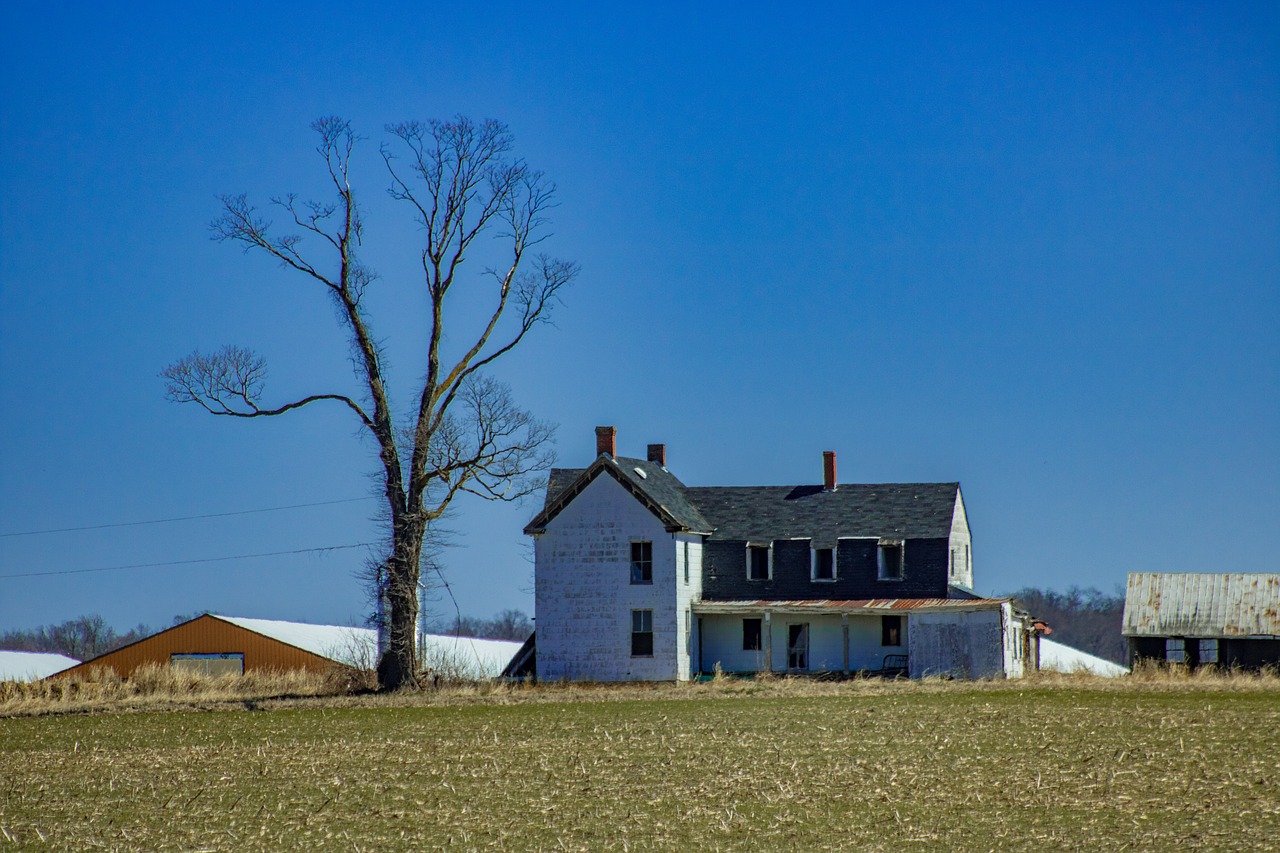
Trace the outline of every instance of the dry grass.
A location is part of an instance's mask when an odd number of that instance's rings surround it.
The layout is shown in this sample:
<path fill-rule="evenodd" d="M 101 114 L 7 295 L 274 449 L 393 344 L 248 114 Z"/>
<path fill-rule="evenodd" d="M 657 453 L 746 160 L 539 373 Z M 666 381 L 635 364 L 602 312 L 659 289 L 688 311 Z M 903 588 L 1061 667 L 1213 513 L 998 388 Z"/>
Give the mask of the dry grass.
<path fill-rule="evenodd" d="M 1122 680 L 1046 675 L 1020 682 L 726 680 L 698 685 L 538 686 L 481 685 L 399 696 L 313 697 L 257 704 L 292 709 L 273 713 L 131 713 L 0 720 L 0 849 L 230 850 L 511 849 L 624 850 L 684 846 L 710 850 L 1266 849 L 1280 840 L 1280 683 L 1276 678 L 1148 673 Z"/>

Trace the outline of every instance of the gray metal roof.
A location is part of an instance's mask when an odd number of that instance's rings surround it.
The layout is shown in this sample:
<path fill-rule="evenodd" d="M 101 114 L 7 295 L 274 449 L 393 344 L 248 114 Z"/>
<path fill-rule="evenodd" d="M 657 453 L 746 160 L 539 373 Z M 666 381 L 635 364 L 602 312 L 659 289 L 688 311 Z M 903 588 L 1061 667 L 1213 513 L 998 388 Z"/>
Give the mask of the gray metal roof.
<path fill-rule="evenodd" d="M 1123 632 L 1126 636 L 1187 637 L 1219 637 L 1280 636 L 1280 573 L 1129 573 L 1123 620 Z"/>
<path fill-rule="evenodd" d="M 959 488 L 959 483 L 843 484 L 829 493 L 819 486 L 686 487 L 663 467 L 640 459 L 618 458 L 613 472 L 672 516 L 686 530 L 712 533 L 711 539 L 772 541 L 778 539 L 811 538 L 816 542 L 834 544 L 838 538 L 945 538 L 949 537 Z M 563 506 L 562 496 L 585 485 L 583 478 L 600 464 L 600 460 L 589 469 L 552 469 L 543 510 L 530 524 L 526 532 L 541 528 Z"/>

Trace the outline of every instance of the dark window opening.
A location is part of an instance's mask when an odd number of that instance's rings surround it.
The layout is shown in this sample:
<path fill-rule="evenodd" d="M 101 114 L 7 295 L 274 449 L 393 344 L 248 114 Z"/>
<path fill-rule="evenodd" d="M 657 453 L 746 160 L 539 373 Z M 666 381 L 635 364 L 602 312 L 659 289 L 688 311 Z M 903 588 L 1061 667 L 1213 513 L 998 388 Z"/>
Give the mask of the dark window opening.
<path fill-rule="evenodd" d="M 808 635 L 808 623 L 796 624 L 788 626 L 788 668 L 792 670 L 807 670 L 809 644 Z"/>
<path fill-rule="evenodd" d="M 835 569 L 834 550 L 829 548 L 815 550 L 814 555 L 813 580 L 835 580 Z"/>
<path fill-rule="evenodd" d="M 631 584 L 652 584 L 653 580 L 652 541 L 636 541 L 631 543 Z"/>
<path fill-rule="evenodd" d="M 901 579 L 903 575 L 903 553 L 904 549 L 902 543 L 882 543 L 879 547 L 879 579 Z"/>
<path fill-rule="evenodd" d="M 748 547 L 748 580 L 768 580 L 770 576 L 770 547 L 753 545 Z"/>
<path fill-rule="evenodd" d="M 653 653 L 653 637 L 652 610 L 631 610 L 632 620 L 631 651 L 632 656 L 644 656 L 651 657 Z"/>
<path fill-rule="evenodd" d="M 742 647 L 744 651 L 758 651 L 762 649 L 762 619 L 758 618 L 748 618 L 743 620 L 743 645 Z"/>
<path fill-rule="evenodd" d="M 686 540 L 683 544 L 684 572 L 684 582 L 687 586 L 690 581 L 690 544 Z"/>
<path fill-rule="evenodd" d="M 882 616 L 882 646 L 903 646 L 902 617 L 898 615 L 887 616 Z"/>

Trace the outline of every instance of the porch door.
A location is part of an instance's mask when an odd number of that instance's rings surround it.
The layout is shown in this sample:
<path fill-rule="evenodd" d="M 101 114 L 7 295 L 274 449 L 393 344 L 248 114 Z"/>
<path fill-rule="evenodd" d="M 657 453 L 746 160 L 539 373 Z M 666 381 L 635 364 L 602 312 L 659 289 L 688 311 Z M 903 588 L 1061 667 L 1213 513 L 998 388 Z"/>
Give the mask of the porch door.
<path fill-rule="evenodd" d="M 808 670 L 809 632 L 809 623 L 802 623 L 788 625 L 788 670 Z"/>

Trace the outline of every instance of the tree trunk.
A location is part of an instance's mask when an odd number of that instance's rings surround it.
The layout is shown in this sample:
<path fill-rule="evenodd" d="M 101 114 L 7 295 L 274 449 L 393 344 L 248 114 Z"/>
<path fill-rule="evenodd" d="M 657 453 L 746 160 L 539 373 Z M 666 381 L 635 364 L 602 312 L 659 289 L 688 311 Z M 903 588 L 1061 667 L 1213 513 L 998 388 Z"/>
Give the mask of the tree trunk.
<path fill-rule="evenodd" d="M 410 517 L 402 517 L 393 523 L 394 536 L 393 553 L 386 563 L 386 588 L 384 592 L 387 610 L 388 644 L 377 666 L 379 684 L 384 691 L 418 686 L 419 663 L 417 653 L 417 635 L 419 608 L 418 596 L 420 561 L 426 526 Z"/>

